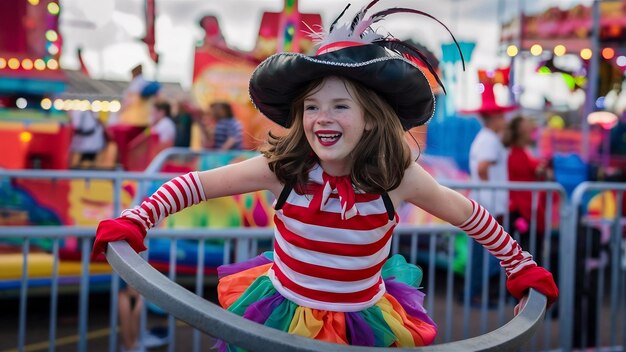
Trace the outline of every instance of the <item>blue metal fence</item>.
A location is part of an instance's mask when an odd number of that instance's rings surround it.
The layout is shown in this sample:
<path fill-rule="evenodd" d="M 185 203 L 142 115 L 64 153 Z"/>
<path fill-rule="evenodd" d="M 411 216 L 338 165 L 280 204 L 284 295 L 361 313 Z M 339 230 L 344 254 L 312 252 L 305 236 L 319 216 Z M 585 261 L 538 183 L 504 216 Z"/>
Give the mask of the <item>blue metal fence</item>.
<path fill-rule="evenodd" d="M 623 237 L 624 224 L 622 203 L 626 184 L 583 183 L 574 191 L 570 202 L 559 184 L 542 183 L 470 184 L 466 183 L 442 182 L 450 187 L 462 190 L 481 188 L 531 191 L 534 205 L 540 192 L 545 192 L 548 199 L 559 196 L 561 201 L 557 210 L 560 227 L 542 237 L 538 235 L 535 210 L 530 226 L 529 250 L 548 267 L 552 264 L 549 257 L 554 245 L 558 245 L 558 267 L 549 268 L 558 275 L 561 292 L 557 317 L 550 314 L 527 348 L 531 350 L 550 350 L 559 348 L 567 351 L 584 346 L 605 347 L 617 351 L 626 343 L 626 311 L 623 303 L 626 265 L 624 253 L 626 246 Z M 398 226 L 391 251 L 404 254 L 409 262 L 421 264 L 425 269 L 426 307 L 441 328 L 437 344 L 470 338 L 496 329 L 512 318 L 512 303 L 507 300 L 503 280 L 498 283 L 499 296 L 496 309 L 490 310 L 485 299 L 477 309 L 470 306 L 468 292 L 471 264 L 472 248 L 468 246 L 464 278 L 453 270 L 455 258 L 451 253 L 458 251 L 457 229 L 448 225 L 427 225 L 423 226 Z M 1 226 L 0 239 L 14 237 L 22 239 L 22 272 L 19 290 L 19 313 L 15 346 L 20 351 L 25 350 L 28 330 L 27 314 L 30 280 L 28 276 L 29 251 L 33 240 L 44 238 L 53 240 L 50 252 L 55 259 L 50 279 L 49 350 L 53 352 L 58 333 L 59 259 L 59 249 L 62 239 L 72 236 L 79 239 L 81 254 L 81 273 L 78 291 L 77 351 L 88 351 L 90 279 L 88 259 L 95 228 L 50 226 Z M 203 247 L 208 239 L 224 239 L 223 263 L 247 259 L 259 253 L 272 237 L 272 229 L 237 228 L 220 230 L 198 228 L 181 230 L 157 229 L 150 231 L 150 238 L 191 239 Z M 0 179 L 70 179 L 107 180 L 112 183 L 114 203 L 112 215 L 121 212 L 121 187 L 125 180 L 148 181 L 170 179 L 172 174 L 84 171 L 0 170 Z M 614 217 L 594 218 L 589 215 L 586 205 L 589 195 L 604 192 L 614 193 Z M 203 274 L 204 251 L 199 250 L 194 280 L 195 294 L 202 297 L 207 280 Z M 576 316 L 577 296 L 581 289 L 588 291 L 593 286 L 595 295 L 586 301 L 587 311 L 584 316 Z M 598 253 L 581 251 L 580 247 L 590 251 L 592 246 L 577 245 L 594 239 L 588 232 L 597 233 L 605 244 Z M 109 305 L 116 308 L 119 283 L 117 274 L 112 273 Z M 588 269 L 584 272 L 575 271 L 580 261 L 587 263 L 601 263 L 591 276 Z M 168 276 L 173 282 L 180 279 L 176 272 L 175 256 L 171 255 Z M 177 343 L 173 338 L 177 329 L 172 316 L 168 323 L 171 339 L 169 349 L 174 350 Z M 552 202 L 547 201 L 545 228 L 552 228 Z M 118 318 L 116 309 L 110 309 L 110 331 L 116 331 Z M 112 333 L 109 338 L 109 351 L 115 351 L 118 345 L 117 334 Z M 194 349 L 200 350 L 199 332 L 195 332 L 193 341 Z M 172 241 L 170 251 L 176 252 L 176 241 Z M 535 252 L 541 240 L 543 253 Z M 146 313 L 143 312 L 142 327 L 146 327 Z M 483 285 L 483 299 L 490 287 Z"/>

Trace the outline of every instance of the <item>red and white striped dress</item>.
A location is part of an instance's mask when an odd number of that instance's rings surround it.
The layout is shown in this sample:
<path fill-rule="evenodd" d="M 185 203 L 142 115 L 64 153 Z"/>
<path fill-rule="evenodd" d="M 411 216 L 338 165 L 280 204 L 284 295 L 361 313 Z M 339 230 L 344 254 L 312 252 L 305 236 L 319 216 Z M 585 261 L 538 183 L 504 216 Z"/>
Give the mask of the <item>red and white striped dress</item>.
<path fill-rule="evenodd" d="M 385 294 L 385 286 L 381 274 L 381 268 L 389 256 L 392 233 L 398 221 L 397 214 L 390 220 L 382 196 L 366 194 L 356 191 L 354 197 L 354 209 L 346 209 L 345 202 L 340 199 L 337 190 L 332 190 L 326 185 L 325 199 L 313 201 L 315 194 L 320 195 L 319 187 L 325 188 L 322 167 L 318 166 L 311 170 L 309 177 L 313 185 L 303 194 L 299 194 L 296 190 L 292 190 L 281 209 L 277 210 L 274 218 L 276 226 L 275 232 L 274 263 L 268 274 L 276 290 L 286 298 L 299 305 L 312 308 L 342 312 L 360 311 L 374 305 Z"/>

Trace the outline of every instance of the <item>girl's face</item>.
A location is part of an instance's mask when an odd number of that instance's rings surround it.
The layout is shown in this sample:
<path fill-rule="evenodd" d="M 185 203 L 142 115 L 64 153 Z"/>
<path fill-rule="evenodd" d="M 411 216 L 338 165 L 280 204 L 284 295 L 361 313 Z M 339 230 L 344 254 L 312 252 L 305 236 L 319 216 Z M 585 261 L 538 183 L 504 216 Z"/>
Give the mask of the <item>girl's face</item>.
<path fill-rule="evenodd" d="M 360 140 L 367 126 L 364 116 L 364 112 L 361 106 L 354 97 L 354 93 L 343 80 L 336 77 L 329 77 L 323 81 L 321 85 L 313 90 L 304 100 L 303 126 L 306 137 L 313 151 L 317 155 L 324 170 L 331 175 L 338 176 L 348 174 L 352 163 L 351 153 Z"/>

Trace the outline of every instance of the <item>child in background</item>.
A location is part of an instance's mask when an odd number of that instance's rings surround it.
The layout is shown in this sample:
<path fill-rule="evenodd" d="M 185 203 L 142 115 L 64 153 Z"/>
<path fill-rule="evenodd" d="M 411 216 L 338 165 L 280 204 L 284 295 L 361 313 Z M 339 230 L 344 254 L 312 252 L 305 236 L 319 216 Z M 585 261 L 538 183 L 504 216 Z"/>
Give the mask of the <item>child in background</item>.
<path fill-rule="evenodd" d="M 214 120 L 214 125 L 212 128 L 208 122 L 202 124 L 204 139 L 203 143 L 205 148 L 221 151 L 236 150 L 241 150 L 243 146 L 242 125 L 234 115 L 231 103 L 219 101 L 221 102 L 215 102 L 210 105 L 210 115 Z"/>
<path fill-rule="evenodd" d="M 532 136 L 535 127 L 533 121 L 523 116 L 516 116 L 507 124 L 503 140 L 504 145 L 509 148 L 508 161 L 507 159 L 509 181 L 520 182 L 527 182 L 546 181 L 552 178 L 552 171 L 547 167 L 547 163 L 533 156 L 528 147 L 534 143 Z M 530 223 L 535 220 L 537 233 L 539 240 L 537 241 L 538 249 L 535 253 L 542 253 L 542 238 L 545 233 L 546 211 L 546 192 L 537 192 L 537 202 L 534 210 L 537 216 L 533 219 L 532 191 L 510 191 L 510 200 L 509 209 L 511 216 L 511 221 L 515 228 L 521 235 L 520 242 L 526 246 L 530 245 Z"/>
<path fill-rule="evenodd" d="M 189 173 L 170 180 L 139 206 L 123 211 L 121 217 L 102 221 L 98 228 L 93 254 L 105 251 L 107 242 L 125 239 L 138 252 L 145 250 L 144 240 L 147 230 L 168 215 L 207 199 L 267 189 L 275 195 L 275 250 L 246 262 L 219 267 L 219 303 L 228 310 L 252 320 L 290 333 L 339 344 L 409 347 L 432 344 L 438 328 L 422 306 L 424 295 L 419 289 L 422 271 L 399 255 L 389 257 L 393 231 L 399 220 L 395 210 L 406 201 L 462 229 L 499 259 L 507 275 L 507 288 L 516 297 L 521 300 L 532 287 L 546 295 L 551 304 L 558 297 L 558 291 L 550 273 L 538 266 L 480 205 L 455 191 L 440 185 L 413 159 L 404 132 L 428 121 L 434 114 L 434 97 L 427 80 L 413 60 L 419 60 L 420 53 L 395 38 L 375 33 L 370 26 L 392 12 L 424 13 L 410 9 L 389 9 L 367 16 L 370 9 L 377 1 L 372 1 L 347 24 L 339 27 L 336 19 L 327 34 L 318 34 L 320 49 L 313 57 L 294 53 L 275 54 L 256 67 L 250 82 L 250 95 L 253 102 L 264 115 L 289 130 L 283 137 L 270 134 L 261 156 L 212 170 Z"/>

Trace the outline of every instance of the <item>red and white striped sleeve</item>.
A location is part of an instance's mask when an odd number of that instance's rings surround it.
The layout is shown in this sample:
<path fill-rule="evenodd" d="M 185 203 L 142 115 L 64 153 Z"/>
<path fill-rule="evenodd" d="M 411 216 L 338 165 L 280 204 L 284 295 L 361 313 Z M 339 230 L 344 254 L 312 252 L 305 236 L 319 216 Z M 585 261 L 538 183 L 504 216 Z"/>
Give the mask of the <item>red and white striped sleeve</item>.
<path fill-rule="evenodd" d="M 164 184 L 154 193 L 139 205 L 133 208 L 122 211 L 121 216 L 134 219 L 140 222 L 144 227 L 147 230 L 153 227 L 160 221 L 167 216 L 188 207 L 199 203 L 207 199 L 197 172 L 191 172 L 174 178 Z"/>
<path fill-rule="evenodd" d="M 489 213 L 480 205 L 470 198 L 473 208 L 472 215 L 462 224 L 457 226 L 486 248 L 489 252 L 500 260 L 502 266 L 505 270 L 508 277 L 526 268 L 538 266 L 531 256 L 527 251 L 523 251 L 519 245 Z"/>

